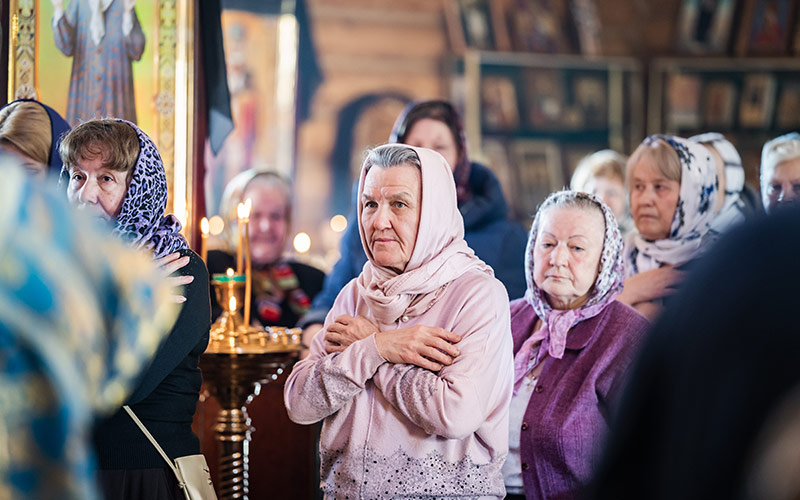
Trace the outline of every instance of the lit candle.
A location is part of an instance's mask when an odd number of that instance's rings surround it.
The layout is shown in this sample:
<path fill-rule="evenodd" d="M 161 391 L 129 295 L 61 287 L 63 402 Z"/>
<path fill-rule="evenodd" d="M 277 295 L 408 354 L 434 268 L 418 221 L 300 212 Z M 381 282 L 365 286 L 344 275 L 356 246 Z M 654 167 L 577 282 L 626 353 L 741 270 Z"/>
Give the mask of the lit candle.
<path fill-rule="evenodd" d="M 200 253 L 201 259 L 205 262 L 207 262 L 207 243 L 209 232 L 209 220 L 204 216 L 201 220 L 200 229 L 201 227 L 201 242 Z"/>
<path fill-rule="evenodd" d="M 237 304 L 235 295 L 231 294 L 229 301 L 229 310 L 232 320 L 236 310 Z M 236 339 L 235 334 L 228 336 L 229 347 L 233 348 L 235 347 Z M 234 333 L 233 331 L 229 333 Z"/>
<path fill-rule="evenodd" d="M 249 219 L 252 203 L 251 199 L 248 198 L 242 206 L 242 210 L 239 215 L 239 219 L 243 222 L 245 273 L 245 289 L 244 320 L 246 325 L 250 326 L 251 295 L 252 285 L 251 258 L 249 242 Z"/>
<path fill-rule="evenodd" d="M 246 232 L 243 227 L 245 223 L 243 215 L 244 213 L 244 204 L 240 202 L 237 206 L 237 212 L 238 222 L 237 227 L 238 233 L 237 256 L 237 273 L 243 273 L 243 236 Z"/>

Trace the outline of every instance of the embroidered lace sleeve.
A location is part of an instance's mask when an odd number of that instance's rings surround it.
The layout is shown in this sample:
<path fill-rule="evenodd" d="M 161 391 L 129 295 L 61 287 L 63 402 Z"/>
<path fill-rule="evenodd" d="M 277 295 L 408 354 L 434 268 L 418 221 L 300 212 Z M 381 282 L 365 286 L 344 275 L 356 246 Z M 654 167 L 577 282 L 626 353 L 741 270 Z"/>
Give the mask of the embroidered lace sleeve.
<path fill-rule="evenodd" d="M 326 319 L 325 326 L 313 339 L 309 356 L 296 364 L 286 383 L 284 391 L 284 399 L 290 420 L 300 424 L 308 424 L 317 422 L 338 411 L 364 390 L 366 384 L 374 375 L 380 366 L 387 362 L 379 355 L 374 339 L 374 335 L 353 343 L 342 353 L 327 354 L 324 345 L 324 331 L 337 315 L 348 313 L 346 307 L 337 307 L 339 302 L 353 284 L 352 281 L 342 293 Z"/>

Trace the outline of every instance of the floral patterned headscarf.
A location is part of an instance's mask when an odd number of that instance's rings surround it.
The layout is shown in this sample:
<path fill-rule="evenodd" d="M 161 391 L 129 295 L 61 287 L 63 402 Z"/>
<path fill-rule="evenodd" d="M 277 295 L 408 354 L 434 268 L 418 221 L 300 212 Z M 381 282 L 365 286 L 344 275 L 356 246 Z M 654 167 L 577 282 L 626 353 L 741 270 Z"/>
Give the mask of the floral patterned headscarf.
<path fill-rule="evenodd" d="M 531 360 L 532 347 L 537 341 L 542 341 L 540 352 L 548 352 L 553 358 L 562 359 L 566 346 L 566 338 L 569 331 L 576 324 L 599 314 L 613 301 L 622 288 L 623 280 L 622 250 L 623 246 L 621 234 L 612 210 L 595 195 L 574 191 L 565 190 L 551 194 L 540 207 L 536 215 L 529 234 L 525 257 L 527 288 L 524 298 L 531 305 L 544 326 L 525 341 L 515 356 L 515 391 L 524 377 L 535 365 Z M 575 200 L 588 200 L 601 211 L 604 219 L 604 238 L 598 273 L 589 297 L 585 304 L 575 309 L 565 310 L 556 310 L 551 307 L 543 290 L 538 287 L 534 281 L 534 260 L 533 255 L 542 215 L 550 208 L 575 206 L 569 203 Z"/>
<path fill-rule="evenodd" d="M 689 138 L 690 141 L 711 146 L 716 150 L 723 162 L 724 170 L 725 188 L 723 205 L 712 222 L 711 229 L 721 232 L 733 225 L 745 220 L 745 203 L 740 196 L 745 186 L 745 172 L 741 157 L 733 144 L 725 138 L 722 134 L 714 132 L 703 133 Z M 721 191 L 718 196 L 724 196 Z"/>
<path fill-rule="evenodd" d="M 665 265 L 677 265 L 685 263 L 699 254 L 703 237 L 708 233 L 715 216 L 715 205 L 718 194 L 718 181 L 714 162 L 708 149 L 700 144 L 679 137 L 662 135 L 651 135 L 643 141 L 643 145 L 650 145 L 662 140 L 675 151 L 681 166 L 681 182 L 679 196 L 668 238 L 650 241 L 637 234 L 632 238 L 632 244 L 627 247 L 625 253 L 625 275 L 630 276 Z"/>

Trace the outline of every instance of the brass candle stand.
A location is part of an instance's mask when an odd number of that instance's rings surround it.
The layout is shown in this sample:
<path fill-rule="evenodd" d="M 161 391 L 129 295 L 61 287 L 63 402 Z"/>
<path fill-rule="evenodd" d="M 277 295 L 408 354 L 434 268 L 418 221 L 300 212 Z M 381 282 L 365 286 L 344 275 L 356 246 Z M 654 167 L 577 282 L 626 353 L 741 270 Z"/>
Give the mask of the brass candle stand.
<path fill-rule="evenodd" d="M 301 348 L 301 329 L 288 329 L 281 327 L 258 328 L 249 325 L 238 311 L 249 298 L 245 296 L 245 280 L 243 275 L 233 273 L 230 269 L 227 275 L 215 275 L 212 283 L 218 303 L 227 307 L 211 327 L 209 346 L 200 359 L 200 366 L 209 391 L 218 401 L 221 407 L 214 430 L 220 446 L 218 494 L 221 499 L 248 499 L 248 456 L 250 436 L 254 430 L 245 407 L 260 390 L 260 385 L 273 381 L 298 359 Z"/>

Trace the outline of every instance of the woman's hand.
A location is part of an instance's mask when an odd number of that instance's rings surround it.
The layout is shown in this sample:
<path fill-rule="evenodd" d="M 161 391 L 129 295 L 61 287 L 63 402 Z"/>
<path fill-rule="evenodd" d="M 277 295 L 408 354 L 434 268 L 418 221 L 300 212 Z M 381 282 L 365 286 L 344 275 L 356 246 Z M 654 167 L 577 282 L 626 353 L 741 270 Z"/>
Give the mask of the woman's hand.
<path fill-rule="evenodd" d="M 634 307 L 635 309 L 652 323 L 659 315 L 662 309 L 660 305 L 654 302 L 639 302 Z"/>
<path fill-rule="evenodd" d="M 380 330 L 370 321 L 362 316 L 353 317 L 348 315 L 341 315 L 328 327 L 324 337 L 326 352 L 328 353 L 341 352 L 354 342 L 365 338 Z"/>
<path fill-rule="evenodd" d="M 174 276 L 169 276 L 174 272 L 186 266 L 190 260 L 189 256 L 180 257 L 179 252 L 174 252 L 155 261 L 164 274 L 166 280 L 171 287 L 175 288 L 190 284 L 194 279 L 192 275 Z M 171 295 L 171 301 L 177 303 L 182 303 L 186 301 L 186 297 L 181 295 Z"/>
<path fill-rule="evenodd" d="M 625 280 L 623 292 L 618 295 L 618 300 L 626 304 L 633 306 L 642 302 L 649 302 L 663 298 L 674 292 L 674 288 L 683 280 L 684 272 L 676 269 L 672 266 L 664 266 L 659 268 L 639 273 Z"/>
<path fill-rule="evenodd" d="M 303 329 L 301 336 L 301 343 L 303 347 L 300 353 L 300 360 L 305 359 L 310 353 L 309 347 L 310 347 L 314 337 L 324 326 L 322 323 L 311 323 Z"/>
<path fill-rule="evenodd" d="M 436 372 L 445 366 L 449 366 L 460 353 L 458 349 L 454 344 L 462 340 L 459 335 L 437 327 L 431 327 L 419 325 L 401 329 L 375 333 L 375 342 L 379 353 L 387 362 L 411 364 Z"/>

